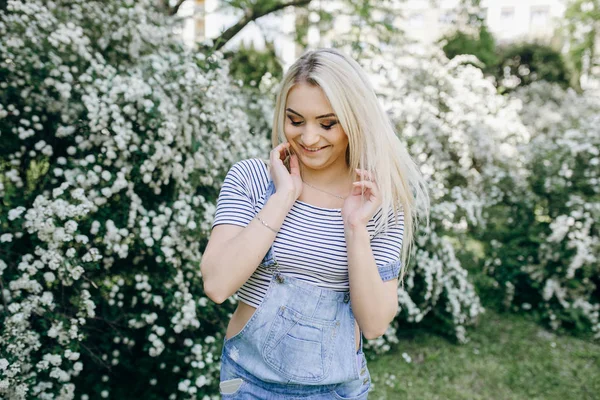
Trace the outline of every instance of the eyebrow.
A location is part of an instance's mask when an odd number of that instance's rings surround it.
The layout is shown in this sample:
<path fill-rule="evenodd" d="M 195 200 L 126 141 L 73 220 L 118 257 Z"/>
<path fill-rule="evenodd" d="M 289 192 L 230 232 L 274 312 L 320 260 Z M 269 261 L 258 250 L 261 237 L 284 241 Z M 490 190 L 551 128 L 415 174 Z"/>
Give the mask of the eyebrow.
<path fill-rule="evenodd" d="M 335 117 L 335 114 L 333 113 L 328 113 L 330 114 L 326 114 L 318 116 L 314 119 L 319 119 L 329 117 Z M 299 117 L 304 118 L 302 115 L 295 111 L 290 108 L 287 108 L 286 111 L 288 111 L 299 116 Z"/>

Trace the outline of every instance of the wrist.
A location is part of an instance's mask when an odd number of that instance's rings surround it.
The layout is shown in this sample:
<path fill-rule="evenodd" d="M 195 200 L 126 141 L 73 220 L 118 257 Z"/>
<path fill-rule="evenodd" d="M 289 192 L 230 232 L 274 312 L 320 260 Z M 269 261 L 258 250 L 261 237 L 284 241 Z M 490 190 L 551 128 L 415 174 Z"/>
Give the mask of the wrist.
<path fill-rule="evenodd" d="M 287 209 L 291 209 L 296 199 L 293 192 L 278 191 L 274 193 L 271 197 L 271 198 L 275 198 L 277 199 L 277 203 L 280 204 L 284 205 Z"/>
<path fill-rule="evenodd" d="M 354 223 L 346 221 L 344 225 L 344 229 L 345 235 L 347 239 L 353 237 L 366 234 L 368 237 L 368 231 L 366 225 L 359 223 Z"/>

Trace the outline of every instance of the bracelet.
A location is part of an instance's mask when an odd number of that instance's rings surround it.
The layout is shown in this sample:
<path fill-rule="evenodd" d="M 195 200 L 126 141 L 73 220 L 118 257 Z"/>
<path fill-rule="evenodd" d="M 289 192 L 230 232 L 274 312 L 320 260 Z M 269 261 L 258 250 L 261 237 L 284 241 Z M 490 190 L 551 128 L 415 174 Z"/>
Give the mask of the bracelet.
<path fill-rule="evenodd" d="M 272 231 L 276 234 L 279 232 L 277 231 L 271 227 L 263 220 L 257 215 L 256 216 L 256 217 L 261 223 Z"/>

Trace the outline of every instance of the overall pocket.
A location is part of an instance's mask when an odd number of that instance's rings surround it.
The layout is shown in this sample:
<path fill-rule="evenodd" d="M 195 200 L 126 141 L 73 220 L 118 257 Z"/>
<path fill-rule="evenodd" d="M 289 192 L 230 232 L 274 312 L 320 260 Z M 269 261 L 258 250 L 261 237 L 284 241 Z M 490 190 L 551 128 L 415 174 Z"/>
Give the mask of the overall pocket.
<path fill-rule="evenodd" d="M 220 382 L 220 393 L 222 397 L 229 396 L 229 395 L 233 396 L 238 395 L 242 388 L 242 386 L 247 382 L 241 378 L 235 378 L 227 380 Z"/>
<path fill-rule="evenodd" d="M 326 376 L 331 365 L 333 353 L 332 343 L 340 324 L 337 320 L 324 320 L 306 316 L 291 308 L 282 305 L 278 310 L 270 329 L 262 350 L 262 357 L 267 364 L 283 376 L 293 381 L 292 383 L 305 383 L 322 381 Z"/>

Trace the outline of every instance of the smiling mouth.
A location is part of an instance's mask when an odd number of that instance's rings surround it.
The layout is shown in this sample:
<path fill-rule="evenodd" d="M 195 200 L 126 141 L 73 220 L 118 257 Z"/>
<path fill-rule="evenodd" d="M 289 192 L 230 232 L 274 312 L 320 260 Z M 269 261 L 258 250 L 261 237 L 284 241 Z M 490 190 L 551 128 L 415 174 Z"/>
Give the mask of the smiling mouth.
<path fill-rule="evenodd" d="M 315 150 L 309 149 L 301 145 L 300 146 L 301 148 L 307 152 L 314 153 L 318 152 L 328 147 L 330 146 L 325 146 Z"/>

